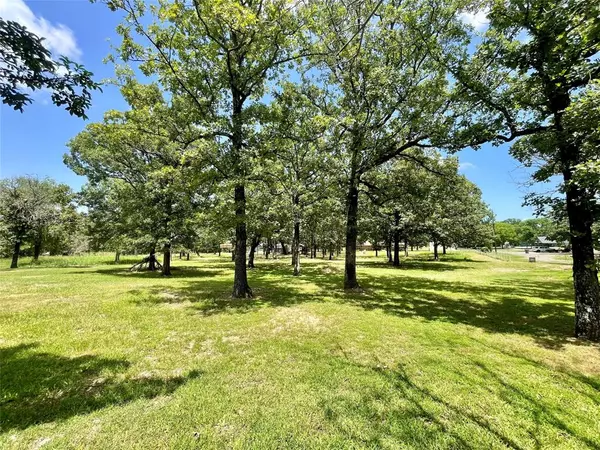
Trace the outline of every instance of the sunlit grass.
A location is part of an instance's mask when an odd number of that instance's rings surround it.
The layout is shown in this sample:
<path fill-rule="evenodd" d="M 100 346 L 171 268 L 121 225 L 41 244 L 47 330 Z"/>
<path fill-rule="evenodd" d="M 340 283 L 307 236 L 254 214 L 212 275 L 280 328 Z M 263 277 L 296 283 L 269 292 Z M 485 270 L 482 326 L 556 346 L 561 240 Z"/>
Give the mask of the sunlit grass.
<path fill-rule="evenodd" d="M 0 271 L 2 294 L 0 301 L 2 448 L 298 448 L 568 448 L 600 448 L 600 346 L 572 340 L 573 314 L 570 273 L 568 265 L 500 261 L 474 254 L 451 254 L 434 263 L 424 253 L 404 261 L 401 268 L 388 267 L 383 257 L 362 256 L 358 267 L 362 290 L 349 294 L 342 291 L 343 261 L 303 260 L 303 276 L 293 278 L 288 260 L 259 260 L 249 276 L 255 296 L 252 300 L 231 300 L 230 295 L 233 273 L 229 256 L 205 256 L 187 261 L 174 260 L 174 276 L 165 279 L 158 274 L 128 272 L 128 264 L 114 265 L 109 254 L 51 263 L 70 267 L 37 267 Z"/>
<path fill-rule="evenodd" d="M 19 268 L 46 267 L 71 267 L 115 264 L 115 253 L 100 252 L 98 253 L 64 256 L 42 256 L 36 261 L 31 257 L 20 257 L 18 263 Z M 120 264 L 133 264 L 141 260 L 143 256 L 126 255 L 121 257 Z M 0 259 L 0 269 L 10 267 L 10 258 Z"/>

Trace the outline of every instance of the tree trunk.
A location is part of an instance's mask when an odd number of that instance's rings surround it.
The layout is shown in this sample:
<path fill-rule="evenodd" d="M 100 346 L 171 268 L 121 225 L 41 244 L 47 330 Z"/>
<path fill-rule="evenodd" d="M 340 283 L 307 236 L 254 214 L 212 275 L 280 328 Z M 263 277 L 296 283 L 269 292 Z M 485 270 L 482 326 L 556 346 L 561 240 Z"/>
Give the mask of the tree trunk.
<path fill-rule="evenodd" d="M 170 276 L 171 274 L 171 247 L 169 243 L 166 243 L 163 249 L 163 254 L 162 275 L 165 276 Z"/>
<path fill-rule="evenodd" d="M 564 134 L 562 119 L 564 112 L 571 103 L 570 94 L 561 86 L 551 81 L 546 86 L 546 90 L 550 93 L 549 97 L 557 131 L 559 155 L 564 180 L 566 197 L 566 208 L 569 221 L 570 240 L 573 260 L 573 277 L 575 296 L 575 336 L 595 341 L 600 341 L 600 286 L 595 262 L 592 232 L 592 227 L 594 220 L 593 209 L 594 199 L 589 197 L 588 193 L 571 181 L 574 167 L 581 162 L 583 158 L 581 150 L 578 146 L 572 144 Z"/>
<path fill-rule="evenodd" d="M 114 261 L 115 263 L 119 263 L 120 261 L 120 252 L 121 251 L 117 250 L 115 252 L 115 257 Z"/>
<path fill-rule="evenodd" d="M 292 248 L 293 255 L 292 256 L 294 266 L 293 273 L 294 276 L 300 276 L 300 253 L 299 249 L 300 245 L 300 221 L 297 217 L 294 224 L 294 230 Z"/>
<path fill-rule="evenodd" d="M 356 173 L 352 173 L 347 198 L 347 215 L 346 238 L 345 270 L 344 289 L 354 289 L 359 287 L 356 272 L 356 267 L 357 229 L 358 199 L 358 177 Z"/>
<path fill-rule="evenodd" d="M 255 253 L 256 249 L 260 243 L 260 239 L 261 237 L 259 234 L 258 236 L 254 236 L 251 243 L 250 250 L 248 258 L 248 268 L 253 268 L 255 267 L 254 263 Z"/>
<path fill-rule="evenodd" d="M 10 269 L 18 268 L 18 260 L 20 251 L 21 243 L 20 239 L 17 239 L 15 243 L 12 258 Z"/>
<path fill-rule="evenodd" d="M 188 251 L 186 255 L 186 260 L 189 261 L 190 259 L 190 254 Z"/>
<path fill-rule="evenodd" d="M 245 187 L 242 185 L 236 185 L 235 190 L 236 233 L 235 261 L 234 284 L 232 296 L 235 298 L 244 298 L 253 296 L 247 280 L 246 255 L 246 246 L 247 242 L 246 227 L 246 204 Z"/>
<path fill-rule="evenodd" d="M 446 250 L 446 246 L 443 242 L 442 245 L 442 254 L 445 255 L 447 254 Z"/>
<path fill-rule="evenodd" d="M 439 260 L 438 249 L 438 245 L 439 245 L 437 241 L 434 241 L 434 260 L 437 261 Z"/>
<path fill-rule="evenodd" d="M 378 257 L 378 248 L 375 248 L 375 256 Z"/>
<path fill-rule="evenodd" d="M 391 238 L 388 238 L 386 242 L 386 254 L 388 259 L 388 263 L 392 264 L 393 263 L 392 246 L 392 242 Z"/>
<path fill-rule="evenodd" d="M 42 244 L 41 239 L 36 239 L 35 243 L 34 244 L 34 261 L 38 261 L 39 257 L 41 253 Z"/>
<path fill-rule="evenodd" d="M 288 255 L 288 251 L 285 243 L 281 239 L 280 243 L 282 247 L 282 255 Z"/>
<path fill-rule="evenodd" d="M 249 251 L 247 267 L 249 268 L 253 268 L 255 267 L 254 263 L 255 251 L 254 247 L 251 244 L 250 248 L 250 251 Z"/>
<path fill-rule="evenodd" d="M 393 262 L 393 266 L 397 267 L 400 266 L 399 251 L 400 238 L 399 223 L 400 216 L 398 211 L 394 211 L 394 249 Z"/>
<path fill-rule="evenodd" d="M 157 270 L 156 269 L 156 265 L 155 263 L 156 261 L 155 252 L 155 248 L 152 248 L 150 252 L 148 266 L 148 270 L 153 271 Z"/>
<path fill-rule="evenodd" d="M 407 239 L 404 239 L 404 249 L 405 257 L 408 257 L 408 243 Z"/>
<path fill-rule="evenodd" d="M 598 272 L 595 264 L 592 231 L 593 217 L 589 201 L 583 191 L 569 181 L 572 173 L 564 173 L 566 189 L 567 213 L 569 218 L 570 238 L 573 260 L 573 277 L 575 296 L 575 337 L 585 338 L 594 341 L 600 341 L 600 286 L 598 280 Z"/>

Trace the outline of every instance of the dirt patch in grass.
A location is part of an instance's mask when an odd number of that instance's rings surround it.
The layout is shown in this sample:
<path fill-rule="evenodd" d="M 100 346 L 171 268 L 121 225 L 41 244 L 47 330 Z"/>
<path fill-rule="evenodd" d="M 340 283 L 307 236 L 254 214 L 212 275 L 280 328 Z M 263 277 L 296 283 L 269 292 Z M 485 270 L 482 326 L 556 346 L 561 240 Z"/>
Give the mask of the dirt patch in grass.
<path fill-rule="evenodd" d="M 527 272 L 527 270 L 526 269 L 522 269 L 505 267 L 496 267 L 490 270 L 493 272 L 504 273 L 516 273 Z"/>
<path fill-rule="evenodd" d="M 315 332 L 322 332 L 328 329 L 327 325 L 323 319 L 307 311 L 300 307 L 293 307 L 291 308 L 282 308 L 276 312 L 272 319 L 270 320 L 271 330 L 273 334 L 292 331 Z"/>

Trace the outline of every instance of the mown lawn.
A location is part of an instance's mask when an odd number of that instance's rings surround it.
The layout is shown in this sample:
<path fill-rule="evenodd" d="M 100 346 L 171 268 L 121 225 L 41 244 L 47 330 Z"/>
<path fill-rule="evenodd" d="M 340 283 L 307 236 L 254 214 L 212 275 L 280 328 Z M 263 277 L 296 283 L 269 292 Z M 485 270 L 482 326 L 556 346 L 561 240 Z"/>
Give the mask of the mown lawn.
<path fill-rule="evenodd" d="M 288 260 L 259 260 L 249 276 L 256 298 L 243 301 L 231 301 L 232 265 L 228 257 L 205 256 L 187 261 L 174 260 L 174 276 L 167 279 L 151 273 L 129 273 L 126 265 L 110 265 L 110 256 L 77 260 L 78 267 L 44 267 L 70 264 L 68 258 L 11 271 L 0 269 L 1 448 L 100 448 L 104 449 L 271 448 L 406 448 L 421 449 L 464 448 L 569 449 L 600 448 L 600 346 L 572 340 L 572 290 L 568 265 L 500 261 L 473 254 L 452 254 L 435 263 L 422 254 L 404 261 L 399 270 L 386 265 L 383 258 L 361 257 L 358 277 L 364 289 L 350 295 L 342 291 L 343 261 L 303 260 L 303 277 L 293 278 Z"/>

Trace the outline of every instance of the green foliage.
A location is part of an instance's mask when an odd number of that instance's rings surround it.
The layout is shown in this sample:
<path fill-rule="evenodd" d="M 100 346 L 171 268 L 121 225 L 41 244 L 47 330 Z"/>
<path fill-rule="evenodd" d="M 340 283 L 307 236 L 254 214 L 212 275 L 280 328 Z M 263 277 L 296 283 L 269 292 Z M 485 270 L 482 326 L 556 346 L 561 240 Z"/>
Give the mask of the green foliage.
<path fill-rule="evenodd" d="M 592 57 L 600 50 L 600 18 L 598 2 L 544 0 L 516 0 L 508 2 L 489 1 L 489 26 L 474 54 L 468 54 L 466 49 L 447 58 L 450 70 L 457 80 L 455 94 L 468 101 L 465 123 L 473 124 L 457 134 L 456 145 L 477 145 L 488 141 L 503 143 L 524 136 L 534 140 L 573 139 L 573 130 L 566 129 L 567 122 L 555 115 L 570 106 L 569 96 L 600 76 L 600 61 Z M 533 155 L 522 147 L 513 149 L 514 156 L 529 162 Z M 539 148 L 539 152 L 556 163 L 560 158 L 551 147 Z"/>
<path fill-rule="evenodd" d="M 125 61 L 141 61 L 140 68 L 145 75 L 157 75 L 163 89 L 185 100 L 188 106 L 187 113 L 195 128 L 201 130 L 205 138 L 211 140 L 217 139 L 219 149 L 213 162 L 221 173 L 229 177 L 242 179 L 251 172 L 253 152 L 247 147 L 261 130 L 256 126 L 263 116 L 262 99 L 267 92 L 267 81 L 274 78 L 287 63 L 302 56 L 296 52 L 295 43 L 302 31 L 301 5 L 291 9 L 285 0 L 274 0 L 257 3 L 244 3 L 232 0 L 216 2 L 197 0 L 190 4 L 162 2 L 149 8 L 141 2 L 123 0 L 108 3 L 109 7 L 122 10 L 128 19 L 116 29 L 123 38 L 118 54 Z"/>
<path fill-rule="evenodd" d="M 56 61 L 51 59 L 51 54 L 44 46 L 43 38 L 37 36 L 18 23 L 0 18 L 0 93 L 3 103 L 23 112 L 25 106 L 32 102 L 30 90 L 50 89 L 52 102 L 58 106 L 64 106 L 69 113 L 78 117 L 87 118 L 85 113 L 91 104 L 91 91 L 100 89 L 100 85 L 92 80 L 93 74 L 80 65 L 63 56 Z"/>
<path fill-rule="evenodd" d="M 5 247 L 4 252 L 6 253 L 15 251 L 18 258 L 22 244 L 27 243 L 38 247 L 38 253 L 45 241 L 49 241 L 52 234 L 64 234 L 68 216 L 72 217 L 77 215 L 72 204 L 72 194 L 70 188 L 63 184 L 59 184 L 50 179 L 40 179 L 33 177 L 17 177 L 0 181 L 0 230 Z"/>
<path fill-rule="evenodd" d="M 199 185 L 204 176 L 204 156 L 209 149 L 202 137 L 185 116 L 186 102 L 178 98 L 165 99 L 156 85 L 141 85 L 128 79 L 123 87 L 123 93 L 130 103 L 131 110 L 124 112 L 111 111 L 106 114 L 104 122 L 91 124 L 69 143 L 70 153 L 64 156 L 66 164 L 79 174 L 87 176 L 91 183 L 84 192 L 83 199 L 90 212 L 92 231 L 96 236 L 96 248 L 111 248 L 117 251 L 134 242 L 141 243 L 148 251 L 156 246 L 183 244 L 189 237 L 188 227 L 196 209 L 205 201 Z"/>
<path fill-rule="evenodd" d="M 496 222 L 494 225 L 494 244 L 503 248 L 506 243 L 510 246 L 514 246 L 518 245 L 522 242 L 518 237 L 517 232 L 517 228 L 514 224 L 506 222 Z"/>
<path fill-rule="evenodd" d="M 490 1 L 489 26 L 474 54 L 448 56 L 450 70 L 457 80 L 455 95 L 467 101 L 464 122 L 469 125 L 454 134 L 455 149 L 465 145 L 478 145 L 485 142 L 501 143 L 515 141 L 511 148 L 511 154 L 527 167 L 535 167 L 532 177 L 533 181 L 544 182 L 558 174 L 564 178 L 557 195 L 530 195 L 526 201 L 542 214 L 555 207 L 570 186 L 581 189 L 579 202 L 587 208 L 597 209 L 594 198 L 597 187 L 596 167 L 598 139 L 600 60 L 595 56 L 600 50 L 600 7 L 597 2 L 541 0 L 517 0 L 508 2 Z"/>
<path fill-rule="evenodd" d="M 454 97 L 464 101 L 461 114 L 463 126 L 455 130 L 453 147 L 478 146 L 486 142 L 499 144 L 512 141 L 511 154 L 526 166 L 534 167 L 532 181 L 547 181 L 557 174 L 563 179 L 560 190 L 564 195 L 573 259 L 576 311 L 576 336 L 600 340 L 600 285 L 594 257 L 593 224 L 598 211 L 597 195 L 586 181 L 593 181 L 593 161 L 597 159 L 597 142 L 593 138 L 597 128 L 597 102 L 585 100 L 598 96 L 594 81 L 600 79 L 600 3 L 581 0 L 492 0 L 483 4 L 489 6 L 489 26 L 472 52 L 466 47 L 461 52 L 448 54 L 445 59 L 456 82 Z M 555 210 L 562 199 L 552 196 L 531 197 L 528 201 L 539 209 L 547 206 Z"/>
<path fill-rule="evenodd" d="M 430 241 L 448 246 L 475 247 L 486 244 L 491 240 L 492 230 L 488 220 L 489 210 L 481 199 L 481 193 L 476 186 L 458 173 L 458 164 L 456 158 L 442 158 L 438 153 L 431 151 L 425 152 L 407 151 L 400 160 L 384 165 L 364 177 L 365 192 L 372 206 L 364 212 L 365 220 L 372 223 L 368 228 L 378 230 L 381 234 L 376 236 L 371 234 L 372 243 L 383 242 L 390 243 L 395 233 L 399 233 L 399 238 L 417 244 L 426 236 L 426 242 Z"/>

